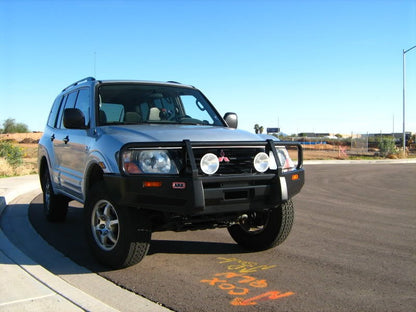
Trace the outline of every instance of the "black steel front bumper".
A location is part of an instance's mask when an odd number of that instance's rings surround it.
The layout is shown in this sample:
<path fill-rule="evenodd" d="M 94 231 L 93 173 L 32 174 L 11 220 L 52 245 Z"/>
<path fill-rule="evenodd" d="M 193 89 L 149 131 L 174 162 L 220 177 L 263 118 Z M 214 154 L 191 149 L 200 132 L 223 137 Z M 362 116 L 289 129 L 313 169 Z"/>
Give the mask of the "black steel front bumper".
<path fill-rule="evenodd" d="M 272 208 L 291 198 L 300 191 L 304 183 L 304 176 L 302 147 L 299 143 L 276 142 L 271 140 L 263 142 L 191 142 L 184 140 L 180 145 L 188 168 L 184 168 L 179 175 L 128 175 L 123 173 L 117 174 L 104 174 L 104 181 L 112 199 L 122 205 L 173 213 L 184 216 L 193 216 L 209 214 L 243 212 L 253 210 L 260 210 Z M 193 148 L 213 148 L 219 148 L 244 146 L 245 147 L 263 146 L 264 150 L 273 152 L 276 160 L 278 159 L 275 146 L 290 146 L 298 148 L 298 163 L 296 169 L 286 172 L 280 167 L 276 170 L 269 170 L 264 173 L 224 174 L 208 176 L 200 173 L 194 155 Z M 165 147 L 178 146 L 178 143 L 159 143 L 140 144 L 140 148 Z M 137 145 L 129 144 L 122 148 L 130 148 Z"/>

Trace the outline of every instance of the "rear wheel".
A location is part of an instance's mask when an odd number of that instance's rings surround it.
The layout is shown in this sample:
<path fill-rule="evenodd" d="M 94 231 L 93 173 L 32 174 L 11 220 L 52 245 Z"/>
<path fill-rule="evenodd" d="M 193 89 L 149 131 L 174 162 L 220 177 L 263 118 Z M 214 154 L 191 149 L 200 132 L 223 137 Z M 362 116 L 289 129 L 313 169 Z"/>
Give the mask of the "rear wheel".
<path fill-rule="evenodd" d="M 94 254 L 99 261 L 104 264 L 116 268 L 121 268 L 133 265 L 141 261 L 147 253 L 150 245 L 151 235 L 151 229 L 150 224 L 145 216 L 142 216 L 138 210 L 132 208 L 120 206 L 112 201 L 105 189 L 103 183 L 98 183 L 90 190 L 85 203 L 85 218 L 84 222 L 87 238 Z"/>
<path fill-rule="evenodd" d="M 53 188 L 50 177 L 49 170 L 45 168 L 41 181 L 41 185 L 43 192 L 44 213 L 48 221 L 53 222 L 61 222 L 65 221 L 68 209 L 68 205 L 69 199 L 64 196 L 55 194 Z"/>
<path fill-rule="evenodd" d="M 264 250 L 271 248 L 280 244 L 286 239 L 292 227 L 294 218 L 294 211 L 293 202 L 290 200 L 276 208 L 266 212 L 254 212 L 249 215 L 247 220 L 242 224 L 236 224 L 229 227 L 228 230 L 231 236 L 238 244 L 247 249 L 255 251 Z"/>

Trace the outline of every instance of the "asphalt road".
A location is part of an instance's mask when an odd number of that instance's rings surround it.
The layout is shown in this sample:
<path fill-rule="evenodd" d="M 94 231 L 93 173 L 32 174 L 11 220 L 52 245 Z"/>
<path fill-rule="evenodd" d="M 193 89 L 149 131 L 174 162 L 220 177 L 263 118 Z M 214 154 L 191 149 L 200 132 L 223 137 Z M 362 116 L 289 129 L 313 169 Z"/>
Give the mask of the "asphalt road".
<path fill-rule="evenodd" d="M 154 234 L 149 255 L 138 265 L 122 270 L 110 270 L 97 264 L 89 252 L 81 225 L 82 209 L 72 202 L 67 221 L 63 224 L 49 224 L 42 217 L 42 196 L 36 197 L 30 205 L 29 214 L 32 225 L 50 244 L 78 263 L 89 268 L 113 282 L 176 311 L 331 311 L 416 311 L 416 164 L 363 164 L 358 165 L 315 165 L 306 167 L 306 184 L 300 195 L 295 198 L 295 224 L 289 237 L 281 246 L 264 252 L 247 253 L 235 244 L 224 229 L 181 233 L 166 232 Z"/>

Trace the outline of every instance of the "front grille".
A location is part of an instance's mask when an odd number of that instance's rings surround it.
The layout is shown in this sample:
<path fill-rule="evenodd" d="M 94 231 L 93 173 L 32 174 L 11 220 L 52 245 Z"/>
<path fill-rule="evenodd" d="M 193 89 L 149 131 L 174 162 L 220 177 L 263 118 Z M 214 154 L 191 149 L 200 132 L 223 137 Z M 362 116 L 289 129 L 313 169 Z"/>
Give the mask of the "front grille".
<path fill-rule="evenodd" d="M 253 165 L 253 161 L 257 153 L 264 151 L 264 149 L 256 148 L 209 148 L 193 149 L 195 159 L 199 174 L 204 175 L 200 169 L 200 161 L 203 156 L 207 153 L 212 153 L 218 156 L 220 160 L 220 165 L 219 169 L 215 175 L 240 174 L 248 174 L 256 172 Z"/>

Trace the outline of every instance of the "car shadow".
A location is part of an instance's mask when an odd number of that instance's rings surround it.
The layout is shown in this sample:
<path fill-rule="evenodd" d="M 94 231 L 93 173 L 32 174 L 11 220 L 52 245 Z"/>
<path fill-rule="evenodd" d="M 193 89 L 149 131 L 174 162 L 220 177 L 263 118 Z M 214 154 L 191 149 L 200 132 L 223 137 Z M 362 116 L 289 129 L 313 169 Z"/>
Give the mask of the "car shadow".
<path fill-rule="evenodd" d="M 85 267 L 94 272 L 99 272 L 112 271 L 111 268 L 99 264 L 92 254 L 86 240 L 83 225 L 83 210 L 79 203 L 72 202 L 70 203 L 66 220 L 61 223 L 52 223 L 47 221 L 43 214 L 43 207 L 42 196 L 38 195 L 31 203 L 28 210 L 28 216 L 31 224 L 36 231 L 47 243 L 79 265 Z M 247 252 L 235 243 L 219 242 L 193 241 L 180 239 L 181 233 L 170 232 L 169 239 L 152 239 L 149 250 L 148 256 L 154 257 L 158 255 L 168 254 L 185 255 L 202 255 L 206 254 L 221 255 L 246 253 Z M 59 271 L 59 274 L 65 274 L 58 266 L 58 264 L 54 264 L 54 272 Z M 170 239 L 174 234 L 178 234 L 178 240 Z"/>
<path fill-rule="evenodd" d="M 154 240 L 152 239 L 148 255 L 152 255 L 160 253 L 169 254 L 229 254 L 244 253 L 247 252 L 236 244 L 230 243 L 207 242 L 199 241 L 168 240 Z"/>

